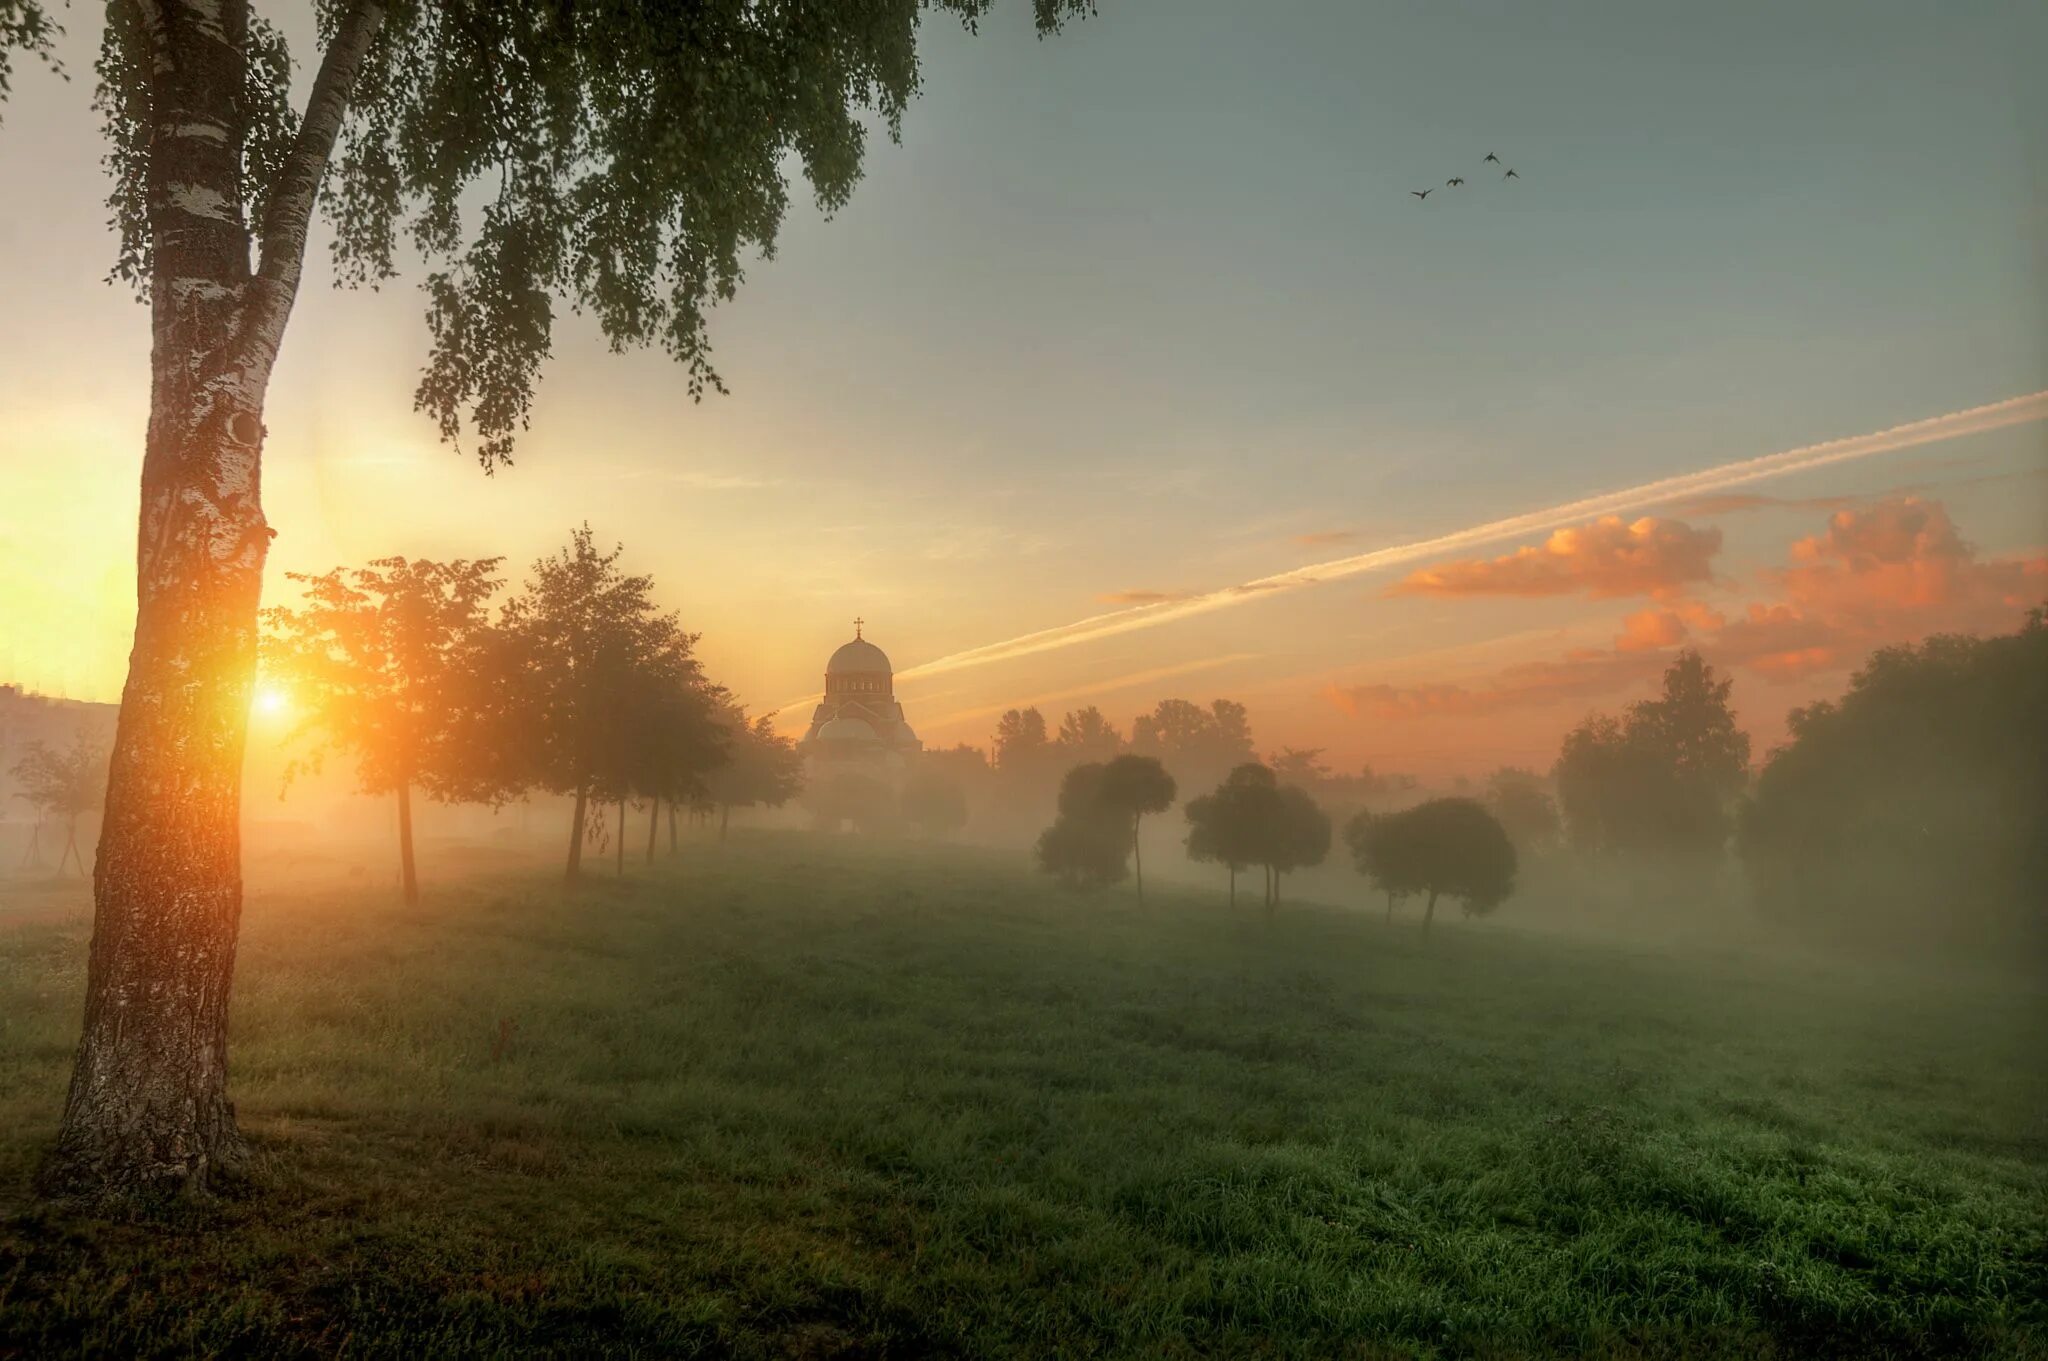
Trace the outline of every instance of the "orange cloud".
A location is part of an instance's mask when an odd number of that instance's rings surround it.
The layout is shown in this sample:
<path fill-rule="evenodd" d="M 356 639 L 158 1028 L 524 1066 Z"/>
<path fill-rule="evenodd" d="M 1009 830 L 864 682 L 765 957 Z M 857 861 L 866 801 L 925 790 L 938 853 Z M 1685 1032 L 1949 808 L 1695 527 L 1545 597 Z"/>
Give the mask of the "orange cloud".
<path fill-rule="evenodd" d="M 1831 516 L 1824 533 L 1797 541 L 1790 552 L 1794 565 L 1770 575 L 1790 601 L 1807 611 L 1877 628 L 1900 617 L 1939 617 L 1936 627 L 1959 630 L 2004 626 L 2013 611 L 2036 602 L 2048 584 L 2048 558 L 1981 560 L 1957 530 L 1942 503 L 1910 495 L 1888 500 L 1863 510 L 1842 510 Z"/>
<path fill-rule="evenodd" d="M 1586 524 L 1557 530 L 1540 546 L 1525 546 L 1499 558 L 1462 560 L 1415 572 L 1388 590 L 1389 595 L 1500 595 L 1534 597 L 1584 593 L 1594 598 L 1668 595 L 1689 584 L 1711 579 L 1712 560 L 1721 547 L 1721 531 L 1711 528 L 1695 528 L 1681 520 L 1647 517 L 1625 522 L 1620 516 L 1606 516 Z"/>
<path fill-rule="evenodd" d="M 1723 615 L 1697 602 L 1678 601 L 1666 607 L 1657 607 L 1630 614 L 1623 619 L 1623 632 L 1615 640 L 1615 651 L 1630 652 L 1673 647 L 1687 640 L 1695 630 L 1710 631 L 1720 628 L 1726 622 Z"/>

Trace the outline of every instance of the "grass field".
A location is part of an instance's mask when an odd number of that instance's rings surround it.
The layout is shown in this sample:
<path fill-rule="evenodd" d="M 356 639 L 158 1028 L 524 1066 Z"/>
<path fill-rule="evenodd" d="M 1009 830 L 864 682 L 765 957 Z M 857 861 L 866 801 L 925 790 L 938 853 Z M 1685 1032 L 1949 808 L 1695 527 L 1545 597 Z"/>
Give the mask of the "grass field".
<path fill-rule="evenodd" d="M 900 853 L 792 834 L 699 846 L 639 877 L 567 897 L 543 871 L 482 873 L 411 912 L 358 890 L 252 896 L 234 1019 L 234 1095 L 264 1162 L 256 1194 L 111 1224 L 53 1218 L 27 1201 L 26 1183 L 57 1116 L 81 999 L 86 925 L 76 908 L 0 927 L 0 1354 L 473 1354 L 835 1356 L 2048 1356 L 2048 1098 L 2042 997 L 2013 987 L 1938 985 L 1723 952 L 1707 959 L 1541 938 L 1498 922 L 1441 922 L 1433 939 L 1373 915 L 1288 905 L 1272 924 L 1207 892 L 1065 897 L 991 852 Z M 517 1019 L 508 1053 L 492 1058 L 500 1017 Z"/>

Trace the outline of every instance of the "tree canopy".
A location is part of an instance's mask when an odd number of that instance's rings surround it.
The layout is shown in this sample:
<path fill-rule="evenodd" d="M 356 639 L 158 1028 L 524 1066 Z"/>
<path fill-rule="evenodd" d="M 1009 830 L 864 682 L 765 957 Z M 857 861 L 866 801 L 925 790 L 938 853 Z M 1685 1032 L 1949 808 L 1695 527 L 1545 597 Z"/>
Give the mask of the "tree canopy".
<path fill-rule="evenodd" d="M 1989 638 L 1942 636 L 1873 653 L 1838 701 L 1821 701 L 1790 713 L 1790 741 L 1770 753 L 1741 821 L 1738 843 L 1747 877 L 1762 909 L 1780 921 L 1881 939 L 1981 948 L 2040 947 L 2048 938 L 2048 761 L 2048 625 L 2038 609 L 2017 633 Z"/>
<path fill-rule="evenodd" d="M 1431 924 L 1439 895 L 1460 899 L 1467 915 L 1489 914 L 1513 893 L 1517 865 L 1516 850 L 1498 821 L 1476 800 L 1457 797 L 1431 800 L 1399 812 L 1355 820 L 1346 831 L 1357 868 L 1391 898 L 1414 893 L 1427 895 L 1425 930 Z"/>
<path fill-rule="evenodd" d="M 287 573 L 303 587 L 302 604 L 265 609 L 264 663 L 291 694 L 299 719 L 291 737 L 311 743 L 309 754 L 287 767 L 287 779 L 336 751 L 353 756 L 359 788 L 365 793 L 399 795 L 401 875 L 407 901 L 418 901 L 409 792 L 416 788 L 441 801 L 495 801 L 516 786 L 516 774 L 480 720 L 499 681 L 488 668 L 488 600 L 501 587 L 496 559 L 442 562 L 397 557 L 321 574 Z"/>
<path fill-rule="evenodd" d="M 1620 721 L 1604 715 L 1592 715 L 1566 736 L 1554 773 L 1566 829 L 1573 846 L 1585 851 L 1719 856 L 1727 844 L 1735 803 L 1747 778 L 1750 738 L 1738 729 L 1729 701 L 1732 681 L 1717 677 L 1696 651 L 1686 649 L 1666 669 L 1659 698 L 1635 703 Z"/>
<path fill-rule="evenodd" d="M 1096 888 L 1122 880 L 1128 873 L 1132 843 L 1130 817 L 1105 798 L 1105 765 L 1086 762 L 1069 770 L 1060 784 L 1055 821 L 1039 836 L 1034 852 L 1039 867 L 1071 888 Z"/>

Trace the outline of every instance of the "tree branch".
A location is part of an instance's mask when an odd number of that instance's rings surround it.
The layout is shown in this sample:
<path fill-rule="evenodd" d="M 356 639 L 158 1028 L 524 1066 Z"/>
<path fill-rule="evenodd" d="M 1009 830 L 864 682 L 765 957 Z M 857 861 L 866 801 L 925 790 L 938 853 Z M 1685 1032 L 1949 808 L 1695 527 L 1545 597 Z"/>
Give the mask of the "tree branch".
<path fill-rule="evenodd" d="M 248 337 L 273 355 L 299 288 L 312 212 L 358 76 L 370 46 L 385 17 L 385 0 L 357 0 L 337 27 L 315 79 L 300 128 L 284 164 L 260 227 L 261 253 L 245 323 Z"/>

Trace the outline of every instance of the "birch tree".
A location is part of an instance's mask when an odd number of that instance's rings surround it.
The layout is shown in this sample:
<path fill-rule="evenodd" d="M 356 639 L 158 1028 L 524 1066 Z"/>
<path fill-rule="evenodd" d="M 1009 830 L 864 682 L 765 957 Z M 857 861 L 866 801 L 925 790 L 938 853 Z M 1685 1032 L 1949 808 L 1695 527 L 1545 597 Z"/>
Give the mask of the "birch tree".
<path fill-rule="evenodd" d="M 137 544 L 137 614 L 95 873 L 95 922 L 83 1029 L 57 1146 L 41 1177 L 46 1192 L 100 1199 L 209 1183 L 247 1161 L 227 1092 L 227 1010 L 241 906 L 238 812 L 262 573 L 272 533 L 261 504 L 266 392 L 299 290 L 316 205 L 332 230 L 334 279 L 345 285 L 385 282 L 410 255 L 424 261 L 429 349 L 414 401 L 450 440 L 466 435 L 486 470 L 509 463 L 563 302 L 592 314 L 615 347 L 659 344 L 685 368 L 691 394 L 722 388 L 707 346 L 706 316 L 740 286 L 744 254 L 771 252 L 797 167 L 827 212 L 844 204 L 860 175 L 868 118 L 893 134 L 919 83 L 919 18 L 937 11 L 974 24 L 993 0 L 890 0 L 824 5 L 578 0 L 317 0 L 317 56 L 304 104 L 294 108 L 286 39 L 248 0 L 109 0 L 97 71 L 118 242 L 112 273 L 135 286 L 149 309 L 153 353 Z M 0 0 L 0 54 L 50 55 L 53 29 L 46 0 Z M 1042 34 L 1088 0 L 1032 0 Z"/>

